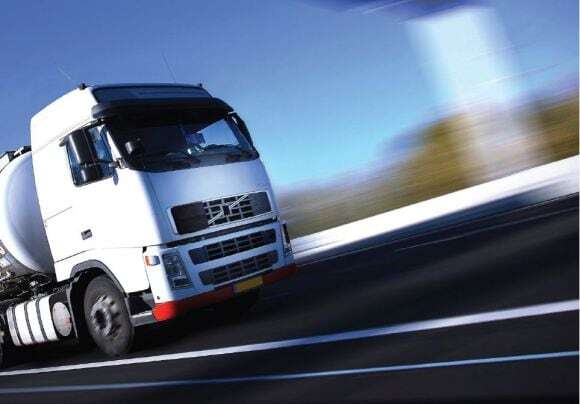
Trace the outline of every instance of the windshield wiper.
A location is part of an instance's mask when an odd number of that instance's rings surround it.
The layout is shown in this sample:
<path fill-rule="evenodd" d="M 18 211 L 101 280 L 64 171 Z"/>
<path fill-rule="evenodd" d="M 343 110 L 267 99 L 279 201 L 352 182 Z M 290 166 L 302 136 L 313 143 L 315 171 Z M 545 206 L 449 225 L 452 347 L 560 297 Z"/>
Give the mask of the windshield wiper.
<path fill-rule="evenodd" d="M 225 149 L 233 149 L 239 153 L 235 153 L 235 154 L 239 154 L 240 153 L 247 156 L 253 156 L 254 152 L 246 149 L 238 145 L 228 144 L 210 144 L 202 148 L 204 151 L 209 150 L 213 150 L 222 148 Z M 228 153 L 228 155 L 233 155 L 232 153 Z"/>
<path fill-rule="evenodd" d="M 137 156 L 135 156 L 141 159 L 141 160 L 149 158 L 170 158 L 171 160 L 175 160 L 175 158 L 169 156 L 173 155 L 181 159 L 186 159 L 194 163 L 199 164 L 200 160 L 196 157 L 184 151 L 180 150 L 178 151 L 165 151 L 145 154 Z"/>

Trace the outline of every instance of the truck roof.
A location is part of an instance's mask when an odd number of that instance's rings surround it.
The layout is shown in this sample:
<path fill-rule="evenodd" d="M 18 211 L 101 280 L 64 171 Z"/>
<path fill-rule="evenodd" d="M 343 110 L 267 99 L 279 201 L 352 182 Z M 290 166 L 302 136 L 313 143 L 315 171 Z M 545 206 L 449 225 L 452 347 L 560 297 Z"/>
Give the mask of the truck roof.
<path fill-rule="evenodd" d="M 122 99 L 150 99 L 162 97 L 212 97 L 201 85 L 173 83 L 125 83 L 123 84 L 111 84 L 88 86 L 83 84 L 52 102 L 32 117 L 31 122 L 31 143 L 33 151 L 37 151 L 47 144 L 68 134 L 78 128 L 89 123 L 93 120 L 91 109 L 100 102 L 107 102 Z"/>
<path fill-rule="evenodd" d="M 111 84 L 102 84 L 87 86 L 87 88 L 97 89 L 102 88 L 107 88 L 128 87 L 186 87 L 199 88 L 203 89 L 203 86 L 200 84 L 174 83 L 115 83 Z"/>
<path fill-rule="evenodd" d="M 54 140 L 62 137 L 81 126 L 88 123 L 92 120 L 91 109 L 97 102 L 91 91 L 76 89 L 63 95 L 49 104 L 32 117 L 30 130 L 31 134 L 31 144 L 33 153 L 38 151 L 46 145 Z"/>

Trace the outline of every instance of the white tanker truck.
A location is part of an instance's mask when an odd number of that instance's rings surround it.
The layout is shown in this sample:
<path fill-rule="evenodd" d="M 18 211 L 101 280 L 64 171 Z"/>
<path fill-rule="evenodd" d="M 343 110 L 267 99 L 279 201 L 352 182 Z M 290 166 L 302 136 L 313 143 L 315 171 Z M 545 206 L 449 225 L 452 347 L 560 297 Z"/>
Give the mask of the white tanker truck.
<path fill-rule="evenodd" d="M 275 282 L 296 271 L 285 223 L 281 222 L 270 182 L 244 121 L 225 102 L 210 95 L 202 86 L 135 84 L 130 85 L 80 86 L 47 106 L 31 119 L 31 146 L 0 155 L 0 355 L 6 345 L 25 346 L 76 338 L 92 338 L 99 348 L 113 357 L 130 351 L 136 326 L 172 319 L 190 309 L 224 303 L 241 311 L 256 302 L 260 286 Z"/>

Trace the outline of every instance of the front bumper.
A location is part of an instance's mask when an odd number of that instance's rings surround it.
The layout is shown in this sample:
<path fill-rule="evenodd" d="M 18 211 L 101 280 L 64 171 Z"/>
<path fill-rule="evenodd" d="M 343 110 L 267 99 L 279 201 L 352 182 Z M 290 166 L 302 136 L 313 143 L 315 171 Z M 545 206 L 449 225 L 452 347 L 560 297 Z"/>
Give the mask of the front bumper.
<path fill-rule="evenodd" d="M 196 295 L 188 298 L 160 303 L 156 303 L 152 311 L 156 321 L 163 321 L 172 319 L 191 310 L 228 300 L 236 295 L 235 289 L 235 285 L 230 285 L 208 292 Z M 297 268 L 296 264 L 292 264 L 267 273 L 261 276 L 264 285 L 272 284 L 297 272 Z"/>
<path fill-rule="evenodd" d="M 234 283 L 278 270 L 294 262 L 291 252 L 287 251 L 283 236 L 282 224 L 278 221 L 267 220 L 259 222 L 243 228 L 235 227 L 226 233 L 211 237 L 175 245 L 150 246 L 146 248 L 144 255 L 150 287 L 156 304 L 181 300 L 219 290 Z M 178 255 L 186 269 L 191 285 L 178 287 L 172 285 L 162 258 L 165 254 Z M 256 233 L 274 231 L 275 239 L 250 249 L 238 249 L 238 240 L 232 245 L 232 240 L 240 238 L 247 238 Z M 198 260 L 198 254 L 191 253 L 205 249 L 207 254 L 205 259 Z M 211 257 L 208 249 L 216 246 L 218 254 Z M 146 265 L 150 257 L 158 265 Z M 231 247 L 232 254 L 221 254 Z M 255 259 L 255 261 L 245 261 Z"/>

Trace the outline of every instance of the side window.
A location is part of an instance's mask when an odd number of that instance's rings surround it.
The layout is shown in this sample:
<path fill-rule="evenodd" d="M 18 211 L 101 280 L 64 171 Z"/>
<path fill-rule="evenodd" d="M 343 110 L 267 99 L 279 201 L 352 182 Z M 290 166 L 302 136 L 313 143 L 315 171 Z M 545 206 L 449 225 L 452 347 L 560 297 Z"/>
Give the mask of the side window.
<path fill-rule="evenodd" d="M 88 153 L 88 158 L 82 158 L 83 161 L 79 161 L 79 147 L 74 147 L 71 141 L 66 142 L 66 149 L 71 170 L 72 178 L 75 185 L 82 185 L 112 176 L 115 170 L 110 165 L 112 158 L 107 142 L 106 129 L 103 125 L 92 127 L 77 134 L 75 141 L 83 143 L 83 152 Z"/>

